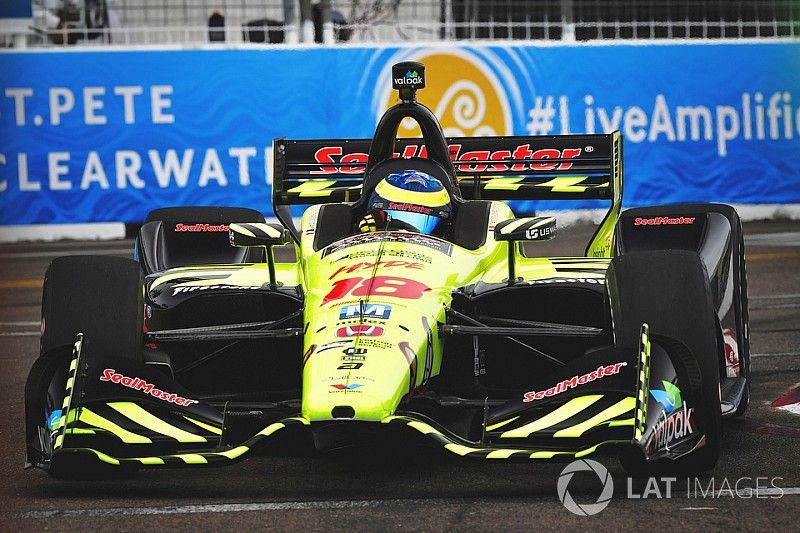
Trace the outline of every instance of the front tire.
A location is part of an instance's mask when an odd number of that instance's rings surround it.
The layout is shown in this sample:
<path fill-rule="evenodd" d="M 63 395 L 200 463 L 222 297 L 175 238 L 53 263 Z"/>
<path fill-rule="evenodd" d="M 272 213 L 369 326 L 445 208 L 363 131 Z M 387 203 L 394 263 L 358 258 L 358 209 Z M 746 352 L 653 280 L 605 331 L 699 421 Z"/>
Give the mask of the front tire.
<path fill-rule="evenodd" d="M 637 350 L 642 322 L 649 324 L 652 339 L 676 343 L 684 349 L 674 350 L 679 355 L 671 358 L 681 384 L 681 391 L 693 406 L 706 440 L 705 445 L 678 459 L 647 461 L 639 449 L 621 453 L 620 459 L 627 472 L 634 476 L 653 476 L 678 473 L 695 474 L 712 469 L 718 460 L 722 430 L 719 365 L 720 349 L 716 334 L 718 326 L 704 266 L 696 253 L 678 250 L 630 252 L 612 260 L 607 276 L 616 347 L 628 350 Z"/>
<path fill-rule="evenodd" d="M 129 259 L 106 256 L 74 256 L 54 259 L 46 271 L 42 300 L 42 333 L 39 356 L 32 366 L 25 387 L 26 438 L 29 464 L 46 465 L 52 453 L 48 419 L 62 407 L 72 348 L 79 332 L 84 334 L 83 353 L 85 357 L 100 356 L 142 360 L 142 274 L 138 263 Z"/>

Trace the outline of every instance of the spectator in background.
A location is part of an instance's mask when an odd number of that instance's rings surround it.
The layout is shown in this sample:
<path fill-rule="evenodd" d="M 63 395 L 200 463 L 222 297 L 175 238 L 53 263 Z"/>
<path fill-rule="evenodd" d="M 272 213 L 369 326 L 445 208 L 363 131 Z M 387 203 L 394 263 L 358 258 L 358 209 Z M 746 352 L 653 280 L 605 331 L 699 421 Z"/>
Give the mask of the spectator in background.
<path fill-rule="evenodd" d="M 216 9 L 211 15 L 208 20 L 209 34 L 209 42 L 225 42 L 225 17 Z"/>

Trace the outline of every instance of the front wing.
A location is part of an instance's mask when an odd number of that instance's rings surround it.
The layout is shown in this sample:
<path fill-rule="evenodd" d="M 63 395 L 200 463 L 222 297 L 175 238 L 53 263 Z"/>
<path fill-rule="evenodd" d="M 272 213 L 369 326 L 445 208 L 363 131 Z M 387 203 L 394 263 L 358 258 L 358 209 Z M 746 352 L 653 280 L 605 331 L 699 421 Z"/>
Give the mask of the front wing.
<path fill-rule="evenodd" d="M 536 406 L 537 394 L 533 391 L 505 409 L 485 412 L 480 441 L 466 440 L 435 420 L 418 413 L 400 411 L 382 420 L 380 426 L 408 428 L 437 447 L 462 457 L 474 459 L 531 460 L 567 460 L 590 455 L 601 449 L 637 446 L 649 458 L 679 458 L 703 443 L 703 435 L 693 420 L 688 404 L 683 417 L 685 427 L 679 429 L 666 423 L 676 412 L 668 415 L 657 401 L 659 396 L 650 392 L 651 384 L 677 380 L 666 350 L 650 341 L 649 328 L 644 324 L 638 354 L 630 354 L 630 372 L 619 373 L 617 382 L 599 380 L 607 390 L 592 389 L 590 394 L 580 394 L 581 386 L 565 392 L 555 387 L 539 396 L 564 396 L 556 401 L 545 401 Z M 29 464 L 57 471 L 68 465 L 86 465 L 87 458 L 99 464 L 132 469 L 145 468 L 227 465 L 245 459 L 287 429 L 309 429 L 312 423 L 298 415 L 279 416 L 268 422 L 260 431 L 238 443 L 226 442 L 226 421 L 211 408 L 173 393 L 154 391 L 171 400 L 168 409 L 149 401 L 137 400 L 145 389 L 140 385 L 144 380 L 123 383 L 134 394 L 120 398 L 97 397 L 97 391 L 87 386 L 86 379 L 98 371 L 85 364 L 81 357 L 83 338 L 79 335 L 73 350 L 60 417 L 52 421 L 49 438 L 50 450 L 37 460 L 29 460 Z M 627 394 L 619 385 L 623 379 L 630 381 Z M 171 384 L 161 384 L 166 392 Z M 114 377 L 106 370 L 106 378 Z"/>

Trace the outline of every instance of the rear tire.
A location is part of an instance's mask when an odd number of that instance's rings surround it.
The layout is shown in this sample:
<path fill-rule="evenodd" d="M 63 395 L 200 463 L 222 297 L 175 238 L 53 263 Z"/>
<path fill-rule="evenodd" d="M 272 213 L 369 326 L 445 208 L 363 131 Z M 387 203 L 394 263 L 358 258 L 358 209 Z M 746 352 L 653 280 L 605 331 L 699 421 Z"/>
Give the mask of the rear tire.
<path fill-rule="evenodd" d="M 142 274 L 138 263 L 129 259 L 106 256 L 74 256 L 57 258 L 50 265 L 45 276 L 42 300 L 42 333 L 39 358 L 33 364 L 25 386 L 26 436 L 29 463 L 46 463 L 52 450 L 43 449 L 40 429 L 48 433 L 47 420 L 49 414 L 61 407 L 72 349 L 78 333 L 84 333 L 83 357 L 110 356 L 142 361 Z"/>
<path fill-rule="evenodd" d="M 696 253 L 678 250 L 634 252 L 613 258 L 607 276 L 608 291 L 610 295 L 616 347 L 629 350 L 638 348 L 641 324 L 649 323 L 651 337 L 664 342 L 676 341 L 688 349 L 686 356 L 672 358 L 681 386 L 681 392 L 694 408 L 699 423 L 705 434 L 706 444 L 695 451 L 676 460 L 646 461 L 640 450 L 632 450 L 621 454 L 620 459 L 627 472 L 634 476 L 653 476 L 678 473 L 695 474 L 712 469 L 718 460 L 722 429 L 719 364 L 720 350 L 717 339 L 717 322 L 704 266 Z"/>

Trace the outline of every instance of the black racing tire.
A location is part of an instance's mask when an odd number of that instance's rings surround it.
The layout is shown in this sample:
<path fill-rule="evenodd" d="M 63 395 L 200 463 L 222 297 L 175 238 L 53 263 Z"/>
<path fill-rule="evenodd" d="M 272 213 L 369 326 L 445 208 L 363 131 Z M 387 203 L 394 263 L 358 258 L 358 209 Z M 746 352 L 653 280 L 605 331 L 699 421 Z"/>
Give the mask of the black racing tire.
<path fill-rule="evenodd" d="M 634 252 L 613 258 L 607 274 L 607 289 L 609 294 L 616 347 L 625 350 L 638 349 L 641 324 L 648 323 L 652 339 L 675 343 L 681 349 L 671 350 L 679 355 L 672 360 L 680 381 L 682 394 L 692 405 L 706 438 L 705 445 L 677 460 L 646 461 L 641 451 L 637 449 L 624 450 L 620 455 L 621 464 L 629 474 L 636 477 L 679 474 L 693 475 L 712 469 L 716 464 L 719 454 L 722 430 L 719 363 L 722 346 L 718 343 L 718 324 L 704 266 L 696 253 L 681 250 Z"/>
<path fill-rule="evenodd" d="M 40 354 L 47 354 L 56 349 L 73 346 L 77 333 L 82 333 L 91 344 L 94 352 L 140 360 L 142 343 L 142 275 L 138 263 L 129 259 L 109 256 L 72 256 L 56 258 L 50 265 L 45 275 L 42 300 L 42 330 Z"/>
<path fill-rule="evenodd" d="M 104 355 L 142 361 L 142 274 L 138 263 L 129 259 L 106 256 L 74 256 L 57 258 L 49 266 L 45 276 L 42 300 L 42 333 L 39 356 L 32 366 L 25 388 L 26 441 L 29 461 L 36 463 L 46 461 L 49 450 L 43 450 L 39 437 L 39 427 L 46 427 L 47 413 L 59 408 L 62 401 L 72 349 L 78 333 L 84 333 L 82 356 Z"/>

